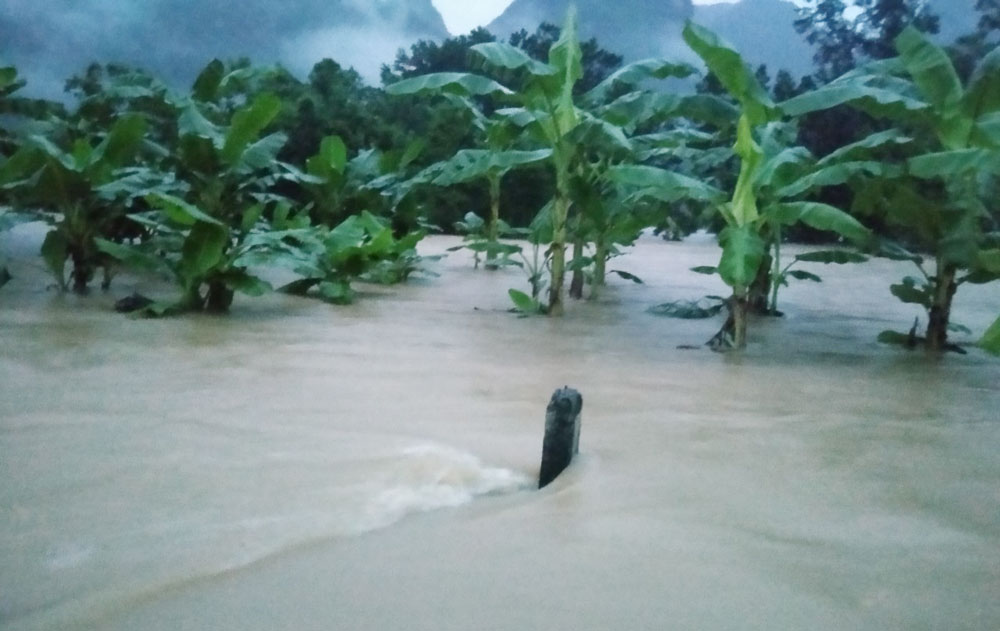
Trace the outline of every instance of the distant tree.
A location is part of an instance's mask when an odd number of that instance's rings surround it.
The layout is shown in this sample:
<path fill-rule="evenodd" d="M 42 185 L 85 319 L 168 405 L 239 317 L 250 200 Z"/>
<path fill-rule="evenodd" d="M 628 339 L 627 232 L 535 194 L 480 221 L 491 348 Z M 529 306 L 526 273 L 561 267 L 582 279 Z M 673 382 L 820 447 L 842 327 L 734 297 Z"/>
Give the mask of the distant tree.
<path fill-rule="evenodd" d="M 695 84 L 695 88 L 698 93 L 703 94 L 722 96 L 728 97 L 726 90 L 715 74 L 709 72 L 703 74 L 701 79 Z"/>
<path fill-rule="evenodd" d="M 861 9 L 861 13 L 857 16 L 855 30 L 862 35 L 861 50 L 865 57 L 872 59 L 883 59 L 896 56 L 895 39 L 910 24 L 925 33 L 936 34 L 939 30 L 940 18 L 930 10 L 926 0 L 856 0 L 857 7 Z"/>
<path fill-rule="evenodd" d="M 827 83 L 865 61 L 895 56 L 894 39 L 910 23 L 927 33 L 937 33 L 939 20 L 929 9 L 925 0 L 804 0 L 804 5 L 798 9 L 799 16 L 794 26 L 816 50 L 814 59 L 818 68 L 813 78 L 817 84 Z M 868 116 L 854 109 L 837 107 L 804 116 L 800 126 L 800 142 L 818 156 L 823 156 L 842 146 L 876 131 L 877 124 Z M 850 6 L 856 10 L 854 14 L 847 10 Z M 989 3 L 999 0 L 982 0 Z"/>
<path fill-rule="evenodd" d="M 798 9 L 799 16 L 794 23 L 795 29 L 804 36 L 806 42 L 815 47 L 814 61 L 818 69 L 816 74 L 822 84 L 855 67 L 855 52 L 860 42 L 860 35 L 855 31 L 853 22 L 846 16 L 847 4 L 842 0 L 806 0 L 806 4 Z"/>
<path fill-rule="evenodd" d="M 760 64 L 757 68 L 755 72 L 755 76 L 765 90 L 769 89 L 771 80 L 768 69 L 766 64 Z"/>
<path fill-rule="evenodd" d="M 940 19 L 930 11 L 925 0 L 855 0 L 849 3 L 844 0 L 804 0 L 804 5 L 798 9 L 799 16 L 795 23 L 796 30 L 805 37 L 806 41 L 817 48 L 814 58 L 818 69 L 817 76 L 823 84 L 852 69 L 864 60 L 881 59 L 895 56 L 894 39 L 908 24 L 928 33 L 938 33 Z M 849 7 L 858 11 L 853 17 L 848 11 Z"/>
<path fill-rule="evenodd" d="M 977 31 L 984 39 L 991 40 L 995 40 L 1000 31 L 1000 0 L 977 0 L 975 8 L 980 14 Z"/>
<path fill-rule="evenodd" d="M 18 146 L 16 129 L 21 128 L 22 124 L 31 119 L 42 120 L 52 117 L 65 119 L 66 111 L 62 104 L 46 100 L 26 98 L 15 94 L 26 85 L 27 81 L 19 77 L 16 68 L 12 66 L 0 66 L 0 157 L 12 155 Z"/>
<path fill-rule="evenodd" d="M 108 64 L 90 63 L 81 74 L 72 75 L 64 84 L 64 90 L 76 103 L 76 109 L 64 117 L 77 131 L 93 134 L 102 134 L 122 116 L 131 112 L 141 113 L 148 124 L 148 134 L 151 140 L 166 144 L 176 133 L 175 115 L 165 99 L 168 89 L 161 81 L 142 69 L 119 64 Z"/>
<path fill-rule="evenodd" d="M 776 102 L 787 100 L 799 94 L 798 87 L 792 75 L 787 70 L 782 70 L 777 73 L 772 90 L 772 94 Z"/>
<path fill-rule="evenodd" d="M 303 94 L 293 104 L 299 115 L 289 133 L 291 140 L 285 150 L 292 149 L 303 158 L 315 154 L 323 137 L 330 135 L 340 136 L 352 152 L 371 147 L 386 149 L 395 144 L 396 134 L 386 116 L 386 99 L 382 91 L 367 85 L 358 73 L 352 68 L 345 68 L 331 59 L 324 59 L 314 65 L 308 77 Z"/>
<path fill-rule="evenodd" d="M 477 44 L 496 41 L 496 37 L 484 28 L 479 27 L 468 34 L 446 39 L 440 43 L 428 40 L 421 40 L 411 46 L 409 54 L 403 49 L 399 50 L 392 65 L 383 65 L 381 72 L 382 83 L 387 84 L 403 79 L 435 72 L 455 72 L 470 71 L 470 48 Z"/>
<path fill-rule="evenodd" d="M 980 14 L 976 30 L 957 39 L 949 48 L 949 52 L 953 59 L 956 69 L 963 80 L 967 79 L 978 62 L 989 51 L 1000 43 L 1000 0 L 977 0 L 975 7 L 976 11 Z"/>

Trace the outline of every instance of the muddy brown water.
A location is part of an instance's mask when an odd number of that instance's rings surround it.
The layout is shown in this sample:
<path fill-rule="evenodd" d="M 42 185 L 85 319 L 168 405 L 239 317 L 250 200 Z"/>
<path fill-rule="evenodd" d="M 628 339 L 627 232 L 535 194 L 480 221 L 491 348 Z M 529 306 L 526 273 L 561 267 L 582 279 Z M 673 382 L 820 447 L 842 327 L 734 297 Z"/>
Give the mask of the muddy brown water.
<path fill-rule="evenodd" d="M 724 291 L 714 280 L 686 270 L 716 262 L 718 249 L 710 241 L 675 244 L 648 238 L 610 266 L 640 275 L 643 286 L 614 279 L 599 303 L 573 303 L 564 319 L 517 318 L 508 311 L 507 288 L 526 288 L 519 270 L 475 271 L 464 253 L 432 264 L 441 275 L 390 288 L 366 288 L 356 304 L 342 308 L 290 297 L 238 298 L 231 316 L 138 321 L 108 311 L 116 297 L 166 286 L 120 275 L 111 293 L 79 297 L 52 292 L 37 256 L 38 226 L 21 226 L 0 242 L 15 278 L 0 291 L 0 623 L 3 629 L 763 629 L 1000 629 L 1000 362 L 977 350 L 940 359 L 880 346 L 874 339 L 883 328 L 907 329 L 918 312 L 890 297 L 887 286 L 911 270 L 886 260 L 856 267 L 812 266 L 824 283 L 796 283 L 780 295 L 786 318 L 752 322 L 749 351 L 739 356 L 676 348 L 708 340 L 722 322 L 669 320 L 646 314 L 649 305 Z M 546 401 L 563 384 L 578 388 L 585 398 L 580 458 L 553 485 L 534 492 Z M 959 292 L 954 318 L 980 333 L 1000 310 L 1000 289 L 986 285 Z M 436 236 L 425 250 L 439 252 L 456 241 Z"/>

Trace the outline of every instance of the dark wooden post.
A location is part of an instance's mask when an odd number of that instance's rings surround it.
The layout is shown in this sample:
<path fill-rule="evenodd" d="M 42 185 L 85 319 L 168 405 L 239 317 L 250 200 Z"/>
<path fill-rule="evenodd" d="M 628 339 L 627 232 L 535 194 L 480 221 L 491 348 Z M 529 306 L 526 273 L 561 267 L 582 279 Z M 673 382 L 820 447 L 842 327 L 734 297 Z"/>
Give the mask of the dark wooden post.
<path fill-rule="evenodd" d="M 570 463 L 573 457 L 579 450 L 579 443 L 582 403 L 582 394 L 571 388 L 565 387 L 555 391 L 547 407 L 539 483 L 539 488 L 543 488 L 557 477 Z"/>

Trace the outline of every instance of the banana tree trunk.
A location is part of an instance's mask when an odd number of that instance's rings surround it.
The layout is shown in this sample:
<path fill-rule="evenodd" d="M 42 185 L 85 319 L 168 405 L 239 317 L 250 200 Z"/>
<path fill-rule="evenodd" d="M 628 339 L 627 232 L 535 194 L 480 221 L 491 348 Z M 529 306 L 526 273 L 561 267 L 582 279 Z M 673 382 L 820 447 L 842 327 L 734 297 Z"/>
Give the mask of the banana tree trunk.
<path fill-rule="evenodd" d="M 224 313 L 228 311 L 232 303 L 234 295 L 234 291 L 227 286 L 224 282 L 218 281 L 211 281 L 208 286 L 208 292 L 205 301 L 205 311 L 212 313 Z"/>
<path fill-rule="evenodd" d="M 749 313 L 749 302 L 746 290 L 742 292 L 735 290 L 728 302 L 729 314 L 721 329 L 707 343 L 712 349 L 717 351 L 740 350 L 746 348 L 747 336 L 747 324 Z"/>
<path fill-rule="evenodd" d="M 565 268 L 566 224 L 570 203 L 570 197 L 568 175 L 565 168 L 557 170 L 557 189 L 552 212 L 553 235 L 551 249 L 552 253 L 551 268 L 551 279 L 549 291 L 549 298 L 548 315 L 557 317 L 563 315 L 564 309 L 562 294 L 565 275 Z"/>
<path fill-rule="evenodd" d="M 730 307 L 732 311 L 733 319 L 733 330 L 732 337 L 734 350 L 740 350 L 745 349 L 747 341 L 747 322 L 749 314 L 749 301 L 747 296 L 734 296 Z"/>
<path fill-rule="evenodd" d="M 771 312 L 769 303 L 771 295 L 772 271 L 773 260 L 770 254 L 765 254 L 758 269 L 757 274 L 749 290 L 748 299 L 748 307 L 751 312 L 758 315 L 767 315 Z"/>
<path fill-rule="evenodd" d="M 599 238 L 595 245 L 595 253 L 594 272 L 592 282 L 590 298 L 593 300 L 598 297 L 605 284 L 606 278 L 606 268 L 608 252 L 608 246 Z"/>
<path fill-rule="evenodd" d="M 498 252 L 497 247 L 499 235 L 500 180 L 500 175 L 492 173 L 488 175 L 489 182 L 490 204 L 490 213 L 489 224 L 487 229 L 488 245 L 485 269 L 490 270 L 497 270 L 499 266 L 496 262 Z"/>
<path fill-rule="evenodd" d="M 94 268 L 93 261 L 82 249 L 78 247 L 73 249 L 71 255 L 73 266 L 72 275 L 74 292 L 81 294 L 86 293 L 88 289 L 88 285 L 94 274 Z"/>
<path fill-rule="evenodd" d="M 578 263 L 574 268 L 572 275 L 569 293 L 570 297 L 576 299 L 581 299 L 583 295 L 584 281 L 584 271 Z M 573 255 L 573 260 L 577 261 L 583 257 L 584 253 L 584 242 L 582 237 L 577 237 L 574 242 Z"/>
<path fill-rule="evenodd" d="M 957 268 L 952 265 L 942 264 L 939 260 L 934 299 L 929 314 L 929 320 L 927 330 L 927 349 L 936 352 L 944 351 L 947 346 L 947 337 L 950 314 L 953 298 L 957 288 L 956 282 Z"/>

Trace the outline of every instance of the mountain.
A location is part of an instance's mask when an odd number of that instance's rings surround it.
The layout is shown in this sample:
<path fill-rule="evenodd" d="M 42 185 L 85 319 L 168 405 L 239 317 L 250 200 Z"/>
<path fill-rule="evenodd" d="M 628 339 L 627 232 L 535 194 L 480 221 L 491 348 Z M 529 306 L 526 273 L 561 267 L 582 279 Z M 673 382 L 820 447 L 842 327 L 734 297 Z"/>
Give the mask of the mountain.
<path fill-rule="evenodd" d="M 766 64 L 772 77 L 783 68 L 798 77 L 812 72 L 814 51 L 794 29 L 794 21 L 797 16 L 795 5 L 785 0 L 743 0 L 735 4 L 704 5 L 695 7 L 693 21 L 714 31 L 738 50 L 744 58 L 754 67 L 760 64 Z"/>
<path fill-rule="evenodd" d="M 146 0 L 137 3 L 112 0 L 2 0 L 0 6 L 0 61 L 14 64 L 29 81 L 25 94 L 60 98 L 64 80 L 93 61 L 122 63 L 145 68 L 174 84 L 187 85 L 207 62 L 216 57 L 227 59 L 246 56 L 260 63 L 280 62 L 302 76 L 319 60 L 329 56 L 344 66 L 354 66 L 364 77 L 376 81 L 380 64 L 391 62 L 397 49 L 419 39 L 442 39 L 449 36 L 443 20 L 430 0 L 297 0 L 288 3 L 271 0 Z"/>
<path fill-rule="evenodd" d="M 766 64 L 771 76 L 784 69 L 799 77 L 812 73 L 814 50 L 795 29 L 796 7 L 790 0 L 743 0 L 733 4 L 694 5 L 688 0 L 640 0 L 633 2 L 609 2 L 605 0 L 576 0 L 583 38 L 596 37 L 602 47 L 623 55 L 627 62 L 655 55 L 690 61 L 694 58 L 679 36 L 684 22 L 688 18 L 714 31 L 737 49 L 752 66 Z M 502 38 L 522 28 L 532 32 L 542 20 L 561 25 L 569 0 L 515 0 L 504 13 L 486 27 Z M 941 18 L 941 32 L 937 38 L 940 43 L 950 43 L 959 35 L 967 33 L 974 28 L 977 14 L 973 10 L 974 0 L 931 0 L 931 7 Z"/>
<path fill-rule="evenodd" d="M 578 10 L 581 39 L 596 37 L 602 48 L 624 55 L 627 61 L 656 56 L 676 57 L 680 55 L 691 58 L 680 37 L 683 22 L 694 14 L 691 0 L 635 0 L 628 2 L 601 0 L 574 0 Z M 524 29 L 532 33 L 543 20 L 558 25 L 563 24 L 570 0 L 515 0 L 502 14 L 487 26 L 488 30 L 503 39 L 513 32 Z"/>
<path fill-rule="evenodd" d="M 753 65 L 766 64 L 772 77 L 779 69 L 786 69 L 796 76 L 812 73 L 814 51 L 794 29 L 794 21 L 797 16 L 795 5 L 788 0 L 742 0 L 738 3 L 696 6 L 693 20 L 716 32 L 736 48 Z M 930 7 L 941 19 L 940 32 L 935 39 L 941 44 L 949 44 L 958 37 L 974 30 L 979 15 L 973 10 L 974 0 L 929 0 Z"/>

